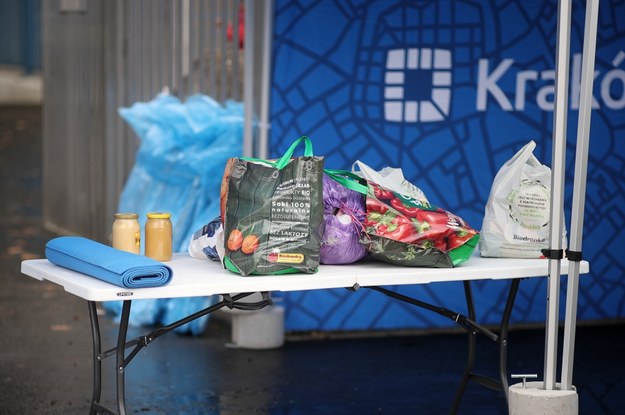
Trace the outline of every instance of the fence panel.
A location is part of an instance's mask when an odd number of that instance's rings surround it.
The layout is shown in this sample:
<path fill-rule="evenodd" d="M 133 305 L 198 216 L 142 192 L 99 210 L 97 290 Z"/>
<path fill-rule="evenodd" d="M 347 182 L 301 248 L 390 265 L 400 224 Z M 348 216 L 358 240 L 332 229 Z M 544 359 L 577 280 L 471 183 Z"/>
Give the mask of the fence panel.
<path fill-rule="evenodd" d="M 42 2 L 42 34 L 44 92 L 43 215 L 46 226 L 60 233 L 80 234 L 104 242 L 108 242 L 112 217 L 127 175 L 133 165 L 138 139 L 117 114 L 118 108 L 153 99 L 159 92 L 166 90 L 182 99 L 199 92 L 210 96 L 221 102 L 227 99 L 243 100 L 243 61 L 241 20 L 245 0 L 117 0 L 113 1 L 85 0 L 77 3 L 59 0 Z"/>

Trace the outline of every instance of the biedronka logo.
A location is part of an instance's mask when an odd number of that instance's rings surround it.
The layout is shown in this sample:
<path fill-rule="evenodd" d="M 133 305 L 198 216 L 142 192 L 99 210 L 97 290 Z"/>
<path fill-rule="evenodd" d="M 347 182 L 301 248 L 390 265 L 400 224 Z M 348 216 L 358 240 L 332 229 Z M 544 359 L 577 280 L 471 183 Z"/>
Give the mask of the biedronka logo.
<path fill-rule="evenodd" d="M 451 100 L 452 70 L 451 51 L 446 49 L 416 48 L 392 49 L 387 52 L 384 84 L 384 115 L 386 121 L 395 122 L 433 122 L 445 120 L 449 113 Z"/>

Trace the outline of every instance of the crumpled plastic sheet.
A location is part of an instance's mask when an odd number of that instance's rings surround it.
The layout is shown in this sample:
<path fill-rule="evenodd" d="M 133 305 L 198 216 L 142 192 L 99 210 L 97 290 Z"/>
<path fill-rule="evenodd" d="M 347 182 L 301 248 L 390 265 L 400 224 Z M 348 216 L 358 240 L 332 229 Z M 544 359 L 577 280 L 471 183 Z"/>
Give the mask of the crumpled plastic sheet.
<path fill-rule="evenodd" d="M 172 216 L 173 252 L 186 252 L 193 233 L 219 214 L 219 195 L 224 166 L 228 158 L 240 156 L 242 149 L 244 116 L 242 103 L 229 100 L 222 105 L 206 95 L 197 94 L 190 97 L 184 102 L 170 94 L 162 93 L 149 102 L 138 102 L 127 108 L 120 108 L 119 113 L 135 132 L 140 140 L 135 162 L 120 197 L 118 211 L 138 213 L 143 226 L 147 212 L 154 211 L 170 212 Z M 132 301 L 130 325 L 167 325 L 213 304 L 217 300 L 211 297 L 184 298 Z M 198 335 L 203 332 L 208 315 L 175 329 L 179 332 Z M 104 308 L 116 315 L 121 314 L 121 302 L 106 302 Z"/>

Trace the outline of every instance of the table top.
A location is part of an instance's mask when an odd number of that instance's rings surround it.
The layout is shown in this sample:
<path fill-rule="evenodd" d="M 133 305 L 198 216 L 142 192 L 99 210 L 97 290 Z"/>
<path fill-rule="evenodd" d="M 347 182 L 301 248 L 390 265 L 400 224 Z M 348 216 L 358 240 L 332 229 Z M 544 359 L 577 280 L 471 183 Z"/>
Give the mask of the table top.
<path fill-rule="evenodd" d="M 169 284 L 161 287 L 131 289 L 120 287 L 74 271 L 57 266 L 44 259 L 27 260 L 22 262 L 21 273 L 40 280 L 46 280 L 62 286 L 68 292 L 90 301 L 101 301 L 206 296 L 216 294 L 230 294 L 248 292 L 277 291 L 293 291 L 338 288 L 350 288 L 356 286 L 379 286 L 400 285 L 455 281 L 493 279 L 505 279 L 548 276 L 548 260 L 541 259 L 485 258 L 475 255 L 468 261 L 454 268 L 428 268 L 402 267 L 376 262 L 367 261 L 346 265 L 321 265 L 316 274 L 292 274 L 276 276 L 253 276 L 245 277 L 223 269 L 219 263 L 206 260 L 195 259 L 186 254 L 175 254 L 171 261 L 165 262 L 173 271 L 173 277 Z M 579 265 L 579 274 L 589 273 L 589 263 L 583 260 Z M 561 274 L 568 274 L 569 264 L 568 260 L 561 260 Z"/>

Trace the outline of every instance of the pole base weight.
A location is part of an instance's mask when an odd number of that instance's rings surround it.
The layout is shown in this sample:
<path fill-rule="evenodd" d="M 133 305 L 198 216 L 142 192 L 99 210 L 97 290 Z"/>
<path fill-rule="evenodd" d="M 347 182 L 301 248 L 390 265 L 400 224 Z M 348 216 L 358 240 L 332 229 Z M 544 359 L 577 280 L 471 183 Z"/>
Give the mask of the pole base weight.
<path fill-rule="evenodd" d="M 578 415 L 578 396 L 576 390 L 560 390 L 558 383 L 555 390 L 544 390 L 544 382 L 526 382 L 524 389 L 522 383 L 518 383 L 509 387 L 509 415 Z"/>
<path fill-rule="evenodd" d="M 235 346 L 239 348 L 250 349 L 269 349 L 278 348 L 282 346 L 284 342 L 284 308 L 281 306 L 272 306 L 256 311 L 251 312 L 249 311 L 233 313 L 232 320 L 232 340 Z"/>

